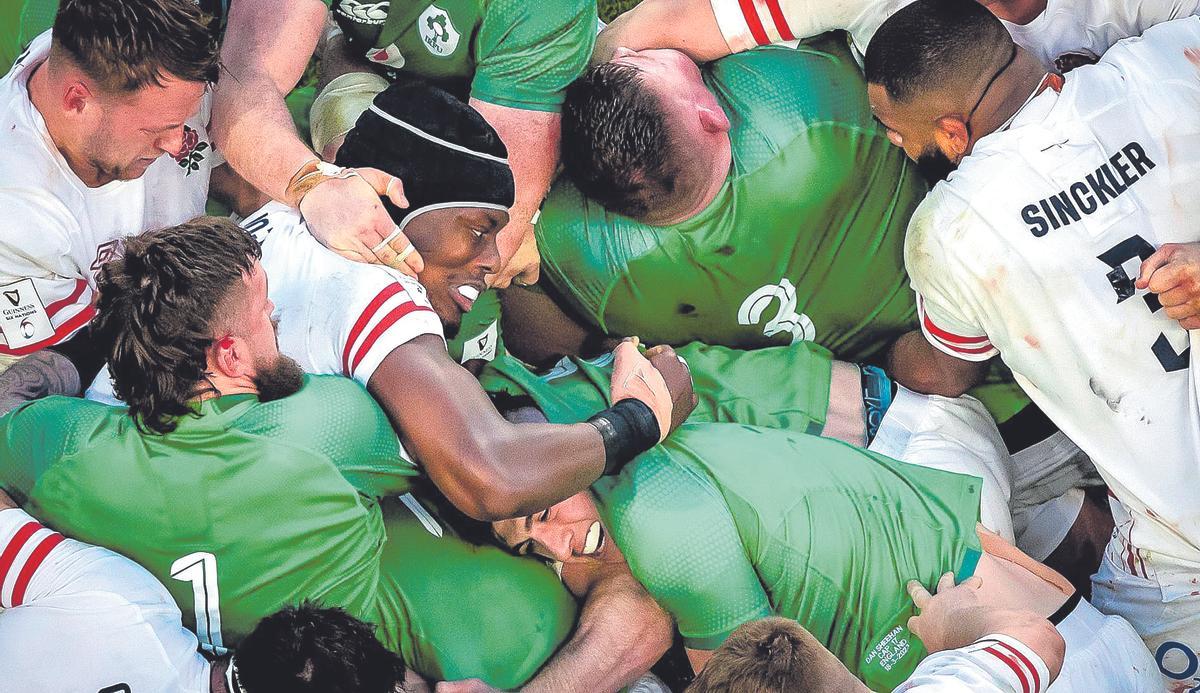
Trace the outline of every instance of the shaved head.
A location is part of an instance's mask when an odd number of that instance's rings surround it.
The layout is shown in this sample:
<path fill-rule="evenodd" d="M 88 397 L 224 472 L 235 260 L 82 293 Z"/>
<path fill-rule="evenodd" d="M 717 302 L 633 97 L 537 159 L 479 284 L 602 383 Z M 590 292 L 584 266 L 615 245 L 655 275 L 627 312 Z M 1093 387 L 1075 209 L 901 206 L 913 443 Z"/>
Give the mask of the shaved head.
<path fill-rule="evenodd" d="M 961 0 L 919 0 L 900 10 L 883 24 L 870 43 L 865 58 L 865 72 L 868 83 L 881 85 L 894 102 L 905 103 L 934 94 L 970 94 L 982 75 L 988 75 L 995 71 L 998 62 L 1008 57 L 1013 45 L 1010 35 L 999 20 L 980 3 Z"/>

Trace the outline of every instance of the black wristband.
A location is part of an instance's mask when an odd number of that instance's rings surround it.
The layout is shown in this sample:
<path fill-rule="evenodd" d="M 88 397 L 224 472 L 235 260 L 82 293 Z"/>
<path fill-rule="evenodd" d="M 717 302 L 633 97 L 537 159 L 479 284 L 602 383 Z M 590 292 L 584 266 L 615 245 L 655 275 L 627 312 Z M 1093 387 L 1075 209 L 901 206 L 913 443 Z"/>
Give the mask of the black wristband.
<path fill-rule="evenodd" d="M 659 442 L 660 431 L 657 419 L 648 405 L 636 399 L 624 399 L 590 418 L 586 421 L 598 430 L 603 440 L 605 453 L 605 462 L 604 475 L 610 475 L 618 473 L 624 465 Z"/>

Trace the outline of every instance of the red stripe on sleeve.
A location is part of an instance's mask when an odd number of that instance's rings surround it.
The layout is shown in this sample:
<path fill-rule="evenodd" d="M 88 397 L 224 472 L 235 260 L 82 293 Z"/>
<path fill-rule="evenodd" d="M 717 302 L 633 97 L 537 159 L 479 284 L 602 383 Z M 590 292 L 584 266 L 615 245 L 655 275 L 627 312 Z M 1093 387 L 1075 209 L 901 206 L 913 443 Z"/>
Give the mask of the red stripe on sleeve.
<path fill-rule="evenodd" d="M 738 0 L 743 15 L 753 38 L 758 45 L 766 45 L 771 43 L 760 20 L 753 0 Z"/>
<path fill-rule="evenodd" d="M 995 649 L 995 646 L 991 646 L 981 651 L 992 655 L 1006 665 L 1016 674 L 1022 685 L 1023 693 L 1031 693 L 1030 683 L 1029 678 L 1016 661 L 1003 653 Z"/>
<path fill-rule="evenodd" d="M 993 346 L 989 344 L 978 347 L 964 347 L 949 343 L 936 336 L 934 337 L 945 346 L 953 351 L 964 354 L 983 354 L 992 350 Z"/>
<path fill-rule="evenodd" d="M 45 307 L 48 317 L 52 317 L 64 308 L 74 304 L 80 297 L 88 286 L 86 280 L 82 279 L 76 279 L 76 285 L 71 295 L 65 298 L 50 304 Z"/>
<path fill-rule="evenodd" d="M 42 526 L 35 522 L 27 522 L 12 537 L 0 555 L 0 589 L 1 591 L 8 574 L 17 555 L 28 541 Z M 2 604 L 7 608 L 12 604 Z"/>
<path fill-rule="evenodd" d="M 1022 652 L 1011 645 L 1002 641 L 998 641 L 996 645 L 1010 652 L 1027 667 L 1033 679 L 1034 687 L 1034 691 L 1041 691 L 1042 683 L 1037 669 L 1033 664 Z"/>
<path fill-rule="evenodd" d="M 94 306 L 89 305 L 79 313 L 60 325 L 52 336 L 38 342 L 14 349 L 10 348 L 6 345 L 0 344 L 0 354 L 12 356 L 23 356 L 34 352 L 62 341 L 72 333 L 87 324 L 95 314 Z"/>
<path fill-rule="evenodd" d="M 32 578 L 36 571 L 41 565 L 47 555 L 64 540 L 63 535 L 56 533 L 52 533 L 43 539 L 30 555 L 18 576 L 12 592 L 12 606 L 20 606 L 23 602 L 25 593 Z"/>
<path fill-rule="evenodd" d="M 353 378 L 352 374 L 381 335 L 399 320 L 410 313 L 421 311 L 434 312 L 429 308 L 410 301 L 395 308 L 372 329 L 356 353 L 352 363 L 346 375 Z"/>
<path fill-rule="evenodd" d="M 386 301 L 405 289 L 398 283 L 393 283 L 384 289 L 369 303 L 353 326 L 344 347 L 342 359 L 343 374 L 349 378 L 351 374 L 350 357 L 353 345 L 363 330 L 379 309 Z"/>
<path fill-rule="evenodd" d="M 779 0 L 766 0 L 767 6 L 775 26 L 783 40 L 790 41 L 795 38 L 792 33 L 780 6 Z"/>
<path fill-rule="evenodd" d="M 944 330 L 935 325 L 926 313 L 922 310 L 923 318 L 923 323 L 930 333 L 937 337 L 942 341 L 954 344 L 968 346 L 966 345 L 975 346 L 988 341 L 987 336 L 979 337 L 965 337 L 954 334 Z"/>

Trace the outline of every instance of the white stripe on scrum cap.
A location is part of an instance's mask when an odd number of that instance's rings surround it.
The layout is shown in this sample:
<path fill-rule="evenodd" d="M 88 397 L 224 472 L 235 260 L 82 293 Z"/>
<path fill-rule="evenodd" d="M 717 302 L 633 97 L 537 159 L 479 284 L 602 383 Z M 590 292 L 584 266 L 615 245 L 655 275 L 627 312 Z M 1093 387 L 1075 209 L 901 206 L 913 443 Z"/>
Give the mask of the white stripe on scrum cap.
<path fill-rule="evenodd" d="M 505 165 L 509 164 L 508 159 L 473 150 L 437 137 L 393 116 L 379 108 L 373 102 L 368 109 L 384 119 L 409 131 L 426 140 L 443 147 L 466 154 Z"/>
<path fill-rule="evenodd" d="M 461 208 L 480 208 L 508 212 L 509 208 L 503 205 L 487 202 L 458 201 L 460 202 L 450 202 L 434 203 L 408 211 L 406 215 L 396 229 L 395 233 L 403 232 L 412 220 L 425 213 L 442 209 Z"/>

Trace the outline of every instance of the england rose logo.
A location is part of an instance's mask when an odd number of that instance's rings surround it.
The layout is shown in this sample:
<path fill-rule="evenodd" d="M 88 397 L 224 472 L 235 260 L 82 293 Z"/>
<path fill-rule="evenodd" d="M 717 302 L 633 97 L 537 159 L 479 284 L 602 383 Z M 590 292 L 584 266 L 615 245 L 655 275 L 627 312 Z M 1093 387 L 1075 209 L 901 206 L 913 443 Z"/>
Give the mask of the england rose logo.
<path fill-rule="evenodd" d="M 187 176 L 199 169 L 199 163 L 205 158 L 203 152 L 209 148 L 208 143 L 200 140 L 198 132 L 184 124 L 183 146 L 179 155 L 172 157 L 180 167 L 184 169 Z"/>

